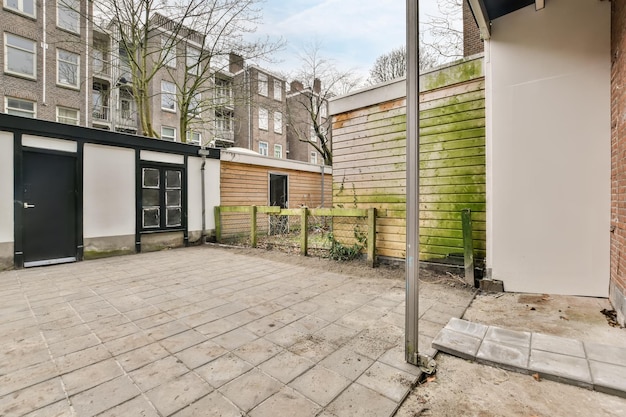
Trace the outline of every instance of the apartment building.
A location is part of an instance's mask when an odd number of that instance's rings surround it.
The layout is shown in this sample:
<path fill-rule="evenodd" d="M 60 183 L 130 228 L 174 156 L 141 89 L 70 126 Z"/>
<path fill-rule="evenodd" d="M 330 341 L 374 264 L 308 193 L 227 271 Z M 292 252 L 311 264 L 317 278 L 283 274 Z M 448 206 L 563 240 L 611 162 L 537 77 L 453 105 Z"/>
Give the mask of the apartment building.
<path fill-rule="evenodd" d="M 310 142 L 320 145 L 313 121 L 316 119 L 316 123 L 331 144 L 330 120 L 328 116 L 328 102 L 321 97 L 322 91 L 322 85 L 320 79 L 315 79 L 312 87 L 305 88 L 301 81 L 292 81 L 287 96 L 287 105 L 288 121 L 287 138 L 289 150 L 289 159 L 304 161 L 316 164 L 324 164 L 324 156 Z"/>
<path fill-rule="evenodd" d="M 3 70 L 0 74 L 0 96 L 2 100 L 2 112 L 17 115 L 140 135 L 144 134 L 136 99 L 133 94 L 133 76 L 131 70 L 132 51 L 128 51 L 117 32 L 119 25 L 112 24 L 104 28 L 92 25 L 92 2 L 84 0 L 60 0 L 40 3 L 35 0 L 3 0 L 0 22 L 3 52 Z M 250 149 L 268 157 L 297 160 L 321 164 L 324 159 L 308 144 L 288 137 L 295 132 L 288 120 L 307 119 L 303 117 L 290 117 L 288 101 L 311 94 L 309 90 L 286 93 L 286 78 L 252 64 L 247 64 L 241 56 L 232 53 L 222 66 L 216 65 L 209 71 L 200 65 L 204 35 L 183 27 L 161 15 L 155 14 L 151 19 L 149 41 L 150 63 L 156 71 L 147 86 L 151 110 L 151 129 L 162 139 L 219 148 L 238 147 Z M 180 131 L 182 112 L 186 112 L 187 127 L 185 133 Z M 185 101 L 189 104 L 184 110 L 179 107 Z M 192 97 L 188 92 L 190 85 L 194 85 Z M 302 124 L 297 130 L 310 129 Z"/>
<path fill-rule="evenodd" d="M 3 52 L 0 77 L 0 97 L 3 113 L 49 120 L 72 124 L 90 125 L 90 88 L 91 73 L 87 52 L 91 40 L 89 20 L 85 18 L 90 12 L 91 2 L 76 0 L 61 0 L 45 2 L 33 0 L 3 0 L 2 9 L 0 13 L 0 27 Z"/>
<path fill-rule="evenodd" d="M 235 107 L 233 112 L 234 120 L 234 146 L 253 150 L 262 155 L 282 159 L 288 159 L 287 138 L 285 122 L 286 111 L 285 79 L 255 65 L 249 65 L 244 62 L 243 58 L 231 53 L 230 60 L 230 69 L 234 91 L 234 97 Z"/>

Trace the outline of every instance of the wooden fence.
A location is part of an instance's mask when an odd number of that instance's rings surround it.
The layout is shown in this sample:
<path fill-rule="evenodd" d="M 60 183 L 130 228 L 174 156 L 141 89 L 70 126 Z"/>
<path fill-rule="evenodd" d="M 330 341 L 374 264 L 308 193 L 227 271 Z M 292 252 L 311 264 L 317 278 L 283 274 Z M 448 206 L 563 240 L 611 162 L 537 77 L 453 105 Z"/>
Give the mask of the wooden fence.
<path fill-rule="evenodd" d="M 249 217 L 249 238 L 251 247 L 256 247 L 260 230 L 257 220 L 259 214 L 278 216 L 300 216 L 300 253 L 306 256 L 308 251 L 309 216 L 313 216 L 339 218 L 354 218 L 356 217 L 367 218 L 367 262 L 372 268 L 375 264 L 376 256 L 376 218 L 377 214 L 375 208 L 365 209 L 316 208 L 310 209 L 306 207 L 295 209 L 282 209 L 277 206 L 251 206 L 215 206 L 216 242 L 222 242 L 223 229 L 222 215 L 229 213 L 234 213 L 247 214 Z M 260 231 L 264 232 L 268 229 L 263 227 Z"/>

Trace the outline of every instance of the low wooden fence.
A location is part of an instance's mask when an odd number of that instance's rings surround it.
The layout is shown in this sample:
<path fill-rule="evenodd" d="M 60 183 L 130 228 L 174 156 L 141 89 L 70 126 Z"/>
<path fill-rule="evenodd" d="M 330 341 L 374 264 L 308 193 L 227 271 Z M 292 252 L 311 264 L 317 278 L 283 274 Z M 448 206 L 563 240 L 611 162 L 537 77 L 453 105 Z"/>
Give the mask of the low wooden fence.
<path fill-rule="evenodd" d="M 248 215 L 249 241 L 252 247 L 257 247 L 259 232 L 267 232 L 267 227 L 258 227 L 258 214 L 274 216 L 300 217 L 299 228 L 299 244 L 300 254 L 307 256 L 309 249 L 309 218 L 315 217 L 346 218 L 367 218 L 367 261 L 369 266 L 374 266 L 376 257 L 376 208 L 362 209 L 324 208 L 310 208 L 304 207 L 296 209 L 282 209 L 276 206 L 216 206 L 215 211 L 216 240 L 221 243 L 224 229 L 223 215 L 235 213 Z"/>

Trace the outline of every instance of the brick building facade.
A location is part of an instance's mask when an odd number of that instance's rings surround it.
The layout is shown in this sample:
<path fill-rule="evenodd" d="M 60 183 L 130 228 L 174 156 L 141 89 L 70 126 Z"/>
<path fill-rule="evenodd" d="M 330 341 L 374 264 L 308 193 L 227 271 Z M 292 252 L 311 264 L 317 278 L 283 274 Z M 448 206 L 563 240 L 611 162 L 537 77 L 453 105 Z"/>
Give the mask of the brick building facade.
<path fill-rule="evenodd" d="M 484 51 L 484 44 L 481 38 L 479 29 L 468 3 L 464 0 L 462 13 L 463 19 L 463 54 L 465 57 L 480 53 Z"/>
<path fill-rule="evenodd" d="M 612 1 L 612 17 L 611 52 L 612 62 L 611 85 L 611 268 L 611 278 L 610 297 L 613 305 L 617 311 L 621 324 L 625 325 L 626 315 L 626 92 L 624 88 L 626 81 L 626 3 L 618 1 Z"/>
<path fill-rule="evenodd" d="M 0 23 L 3 52 L 0 56 L 2 71 L 0 75 L 0 100 L 2 112 L 76 124 L 87 124 L 89 110 L 88 103 L 90 98 L 88 92 L 91 87 L 88 82 L 91 78 L 87 55 L 84 47 L 89 38 L 90 26 L 86 18 L 91 2 L 75 0 L 75 5 L 80 8 L 80 12 L 68 9 L 66 1 L 40 2 L 33 0 L 25 0 L 17 3 L 5 2 L 0 14 Z"/>

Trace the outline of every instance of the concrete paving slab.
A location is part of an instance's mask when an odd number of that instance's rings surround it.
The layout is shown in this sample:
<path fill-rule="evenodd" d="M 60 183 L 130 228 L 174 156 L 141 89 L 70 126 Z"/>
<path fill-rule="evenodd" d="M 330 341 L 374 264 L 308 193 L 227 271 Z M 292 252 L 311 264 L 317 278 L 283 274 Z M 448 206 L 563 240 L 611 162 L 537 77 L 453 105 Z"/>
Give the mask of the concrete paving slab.
<path fill-rule="evenodd" d="M 325 406 L 335 398 L 347 387 L 351 384 L 350 380 L 322 366 L 316 366 L 289 384 L 289 386 L 295 389 L 305 396 L 321 406 Z"/>
<path fill-rule="evenodd" d="M 502 344 L 530 348 L 531 333 L 500 328 L 498 327 L 490 326 L 485 335 L 484 340 L 493 342 L 498 344 Z"/>
<path fill-rule="evenodd" d="M 447 323 L 445 328 L 470 336 L 481 339 L 483 339 L 485 336 L 489 327 L 485 325 L 478 323 L 474 323 L 456 318 L 453 318 Z"/>
<path fill-rule="evenodd" d="M 597 343 L 585 342 L 584 344 L 588 359 L 595 361 L 608 363 L 626 367 L 626 347 L 611 346 Z"/>
<path fill-rule="evenodd" d="M 264 417 L 287 416 L 296 415 L 299 417 L 315 417 L 322 408 L 308 399 L 296 391 L 288 387 L 284 387 L 280 391 L 273 395 L 254 409 L 249 414 L 250 417 Z"/>
<path fill-rule="evenodd" d="M 530 357 L 528 368 L 531 372 L 538 372 L 542 378 L 563 382 L 587 388 L 592 388 L 592 380 L 587 359 L 538 350 L 532 350 Z"/>
<path fill-rule="evenodd" d="M 206 380 L 209 384 L 215 388 L 217 388 L 251 370 L 253 366 L 239 358 L 230 352 L 205 365 L 197 369 L 196 372 Z"/>
<path fill-rule="evenodd" d="M 151 363 L 128 374 L 135 384 L 143 391 L 147 391 L 175 378 L 184 375 L 190 370 L 174 356 L 169 356 Z"/>
<path fill-rule="evenodd" d="M 122 371 L 113 358 L 84 367 L 62 376 L 63 383 L 68 394 L 72 395 L 86 390 L 101 384 L 102 383 L 113 379 L 122 375 Z"/>
<path fill-rule="evenodd" d="M 320 362 L 320 365 L 332 370 L 353 381 L 357 379 L 362 373 L 372 365 L 375 361 L 354 351 L 348 347 L 343 347 L 328 356 Z"/>
<path fill-rule="evenodd" d="M 626 398 L 626 367 L 607 363 L 590 360 L 589 363 L 594 389 L 598 391 Z"/>
<path fill-rule="evenodd" d="M 130 416 L 153 417 L 160 417 L 160 415 L 149 401 L 142 396 L 138 396 L 124 403 L 110 409 L 97 416 L 100 417 L 121 417 Z M 54 414 L 50 414 L 52 415 L 57 416 Z"/>
<path fill-rule="evenodd" d="M 251 342 L 249 342 L 233 351 L 233 353 L 242 359 L 256 366 L 264 362 L 273 357 L 283 350 L 283 348 L 263 338 L 259 338 Z"/>
<path fill-rule="evenodd" d="M 475 358 L 481 343 L 481 339 L 465 334 L 454 331 L 444 327 L 439 333 L 432 342 L 433 348 L 462 358 L 471 360 Z"/>
<path fill-rule="evenodd" d="M 241 410 L 217 391 L 213 391 L 213 392 L 193 403 L 187 407 L 174 414 L 173 417 L 204 417 L 209 416 L 232 417 L 241 417 Z"/>
<path fill-rule="evenodd" d="M 381 394 L 397 403 L 399 403 L 408 393 L 410 389 L 416 381 L 417 377 L 408 373 L 380 362 L 375 362 L 372 366 L 365 371 L 357 380 L 356 382 Z"/>
<path fill-rule="evenodd" d="M 77 415 L 81 416 L 90 417 L 124 403 L 140 394 L 140 392 L 128 376 L 122 376 L 75 395 L 70 398 Z"/>
<path fill-rule="evenodd" d="M 146 395 L 162 416 L 168 416 L 201 398 L 213 391 L 213 388 L 194 373 L 191 372 L 166 382 L 151 390 L 146 392 Z"/>
<path fill-rule="evenodd" d="M 342 416 L 377 417 L 391 415 L 397 407 L 397 403 L 382 395 L 372 390 L 357 383 L 351 385 L 336 399 L 328 406 L 327 410 L 331 415 Z"/>
<path fill-rule="evenodd" d="M 254 369 L 249 372 L 233 380 L 219 389 L 220 393 L 231 401 L 246 413 L 271 396 L 280 390 L 284 386 L 279 381 L 271 377 L 259 369 Z"/>
<path fill-rule="evenodd" d="M 287 384 L 306 371 L 314 366 L 315 363 L 301 356 L 295 354 L 289 351 L 282 351 L 260 365 L 259 368 L 266 373 L 282 382 L 283 384 Z"/>
<path fill-rule="evenodd" d="M 585 358 L 585 351 L 582 341 L 538 333 L 533 333 L 532 337 L 531 348 L 534 350 L 538 350 L 572 356 L 581 358 Z"/>
<path fill-rule="evenodd" d="M 484 340 L 481 345 L 476 355 L 476 359 L 481 362 L 490 364 L 494 366 L 519 372 L 527 372 L 530 349 L 524 346 L 518 346 L 510 344 L 498 343 L 492 341 Z"/>

